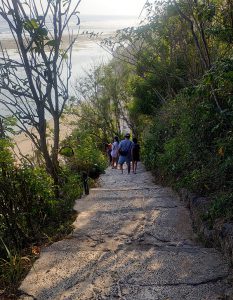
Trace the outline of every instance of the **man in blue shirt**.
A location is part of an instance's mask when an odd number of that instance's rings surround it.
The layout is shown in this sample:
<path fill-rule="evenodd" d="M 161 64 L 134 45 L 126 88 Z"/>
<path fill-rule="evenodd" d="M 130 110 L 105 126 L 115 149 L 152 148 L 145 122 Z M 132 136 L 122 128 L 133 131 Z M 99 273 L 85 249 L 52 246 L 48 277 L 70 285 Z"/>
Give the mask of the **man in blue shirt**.
<path fill-rule="evenodd" d="M 130 169 L 131 155 L 132 143 L 130 140 L 130 134 L 128 133 L 126 134 L 125 135 L 125 139 L 120 142 L 119 147 L 118 154 L 119 152 L 119 158 L 118 163 L 120 164 L 120 168 L 123 175 L 123 165 L 126 161 L 128 168 L 128 174 L 130 174 Z"/>

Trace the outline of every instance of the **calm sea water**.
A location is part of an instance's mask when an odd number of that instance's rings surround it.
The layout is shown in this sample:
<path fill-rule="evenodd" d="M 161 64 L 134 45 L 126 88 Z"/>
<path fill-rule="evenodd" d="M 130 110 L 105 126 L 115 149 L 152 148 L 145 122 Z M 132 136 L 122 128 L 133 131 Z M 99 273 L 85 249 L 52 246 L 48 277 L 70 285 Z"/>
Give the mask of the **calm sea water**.
<path fill-rule="evenodd" d="M 81 77 L 90 69 L 94 66 L 99 65 L 100 63 L 109 61 L 112 56 L 105 51 L 94 41 L 90 39 L 86 39 L 80 38 L 74 46 L 73 51 L 72 72 L 71 85 L 74 86 L 76 81 L 80 77 Z M 117 30 L 120 29 L 131 26 L 138 26 L 139 21 L 136 17 L 128 16 L 112 16 L 90 15 L 80 15 L 81 24 L 79 28 L 77 25 L 77 19 L 75 18 L 71 19 L 70 28 L 76 33 L 79 29 L 80 34 L 87 31 L 89 32 L 102 33 L 102 36 L 113 33 Z M 11 34 L 9 29 L 5 21 L 0 17 L 0 40 L 7 39 L 11 38 Z M 16 59 L 17 55 L 16 50 L 11 49 L 9 52 L 11 57 Z M 48 26 L 49 27 L 53 26 L 50 20 L 47 20 Z"/>
<path fill-rule="evenodd" d="M 93 67 L 98 65 L 104 62 L 105 63 L 111 59 L 111 55 L 101 48 L 94 40 L 88 39 L 78 38 L 77 42 L 74 46 L 73 50 L 72 63 L 72 76 L 70 82 L 70 94 L 73 95 L 75 94 L 75 85 L 79 78 L 85 76 L 85 73 L 92 69 Z M 132 26 L 138 26 L 139 21 L 136 17 L 128 16 L 108 16 L 80 15 L 81 24 L 79 28 L 77 25 L 77 21 L 74 17 L 71 21 L 70 27 L 76 33 L 79 29 L 80 34 L 87 31 L 89 32 L 102 33 L 103 38 L 106 34 L 108 35 L 115 32 L 116 30 Z M 5 21 L 0 17 L 0 41 L 5 39 L 9 39 L 12 37 L 8 27 Z M 16 50 L 10 49 L 9 51 L 10 57 L 17 60 L 18 54 Z M 0 115 L 9 115 L 10 113 L 0 103 Z M 51 23 L 48 19 L 48 27 L 51 27 Z M 1 51 L 0 54 L 1 57 Z"/>
<path fill-rule="evenodd" d="M 83 15 L 81 14 L 79 15 L 81 23 L 80 26 L 80 31 L 87 31 L 85 30 L 91 31 L 107 33 L 113 32 L 119 29 L 131 26 L 135 26 L 139 23 L 137 17 L 131 16 L 120 16 L 112 15 L 114 16 L 104 15 Z M 4 20 L 0 17 L 0 39 L 4 38 L 8 38 L 12 36 L 9 29 L 8 26 Z M 70 24 L 70 28 L 73 29 L 77 29 L 77 18 L 73 17 L 71 20 Z M 48 27 L 51 27 L 51 21 L 48 17 L 47 23 Z"/>

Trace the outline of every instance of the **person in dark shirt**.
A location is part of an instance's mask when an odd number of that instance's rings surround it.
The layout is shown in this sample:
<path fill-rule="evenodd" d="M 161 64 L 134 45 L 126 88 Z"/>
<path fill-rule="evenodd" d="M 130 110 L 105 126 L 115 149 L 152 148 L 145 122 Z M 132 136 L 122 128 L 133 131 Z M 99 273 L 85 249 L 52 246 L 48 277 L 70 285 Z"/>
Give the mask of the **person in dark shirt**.
<path fill-rule="evenodd" d="M 133 138 L 133 142 L 131 150 L 132 164 L 133 173 L 136 174 L 137 164 L 138 161 L 140 161 L 140 145 L 138 143 L 137 138 Z"/>

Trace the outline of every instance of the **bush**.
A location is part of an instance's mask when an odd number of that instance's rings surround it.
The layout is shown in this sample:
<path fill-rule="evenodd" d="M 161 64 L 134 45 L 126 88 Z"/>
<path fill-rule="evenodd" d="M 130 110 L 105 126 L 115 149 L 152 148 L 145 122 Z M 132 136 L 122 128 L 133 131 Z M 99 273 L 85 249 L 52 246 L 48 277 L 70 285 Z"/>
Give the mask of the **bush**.
<path fill-rule="evenodd" d="M 31 260 L 22 254 L 29 246 L 43 243 L 43 240 L 51 241 L 60 237 L 70 232 L 74 214 L 73 208 L 75 199 L 79 198 L 83 193 L 83 184 L 82 173 L 85 172 L 92 178 L 96 178 L 99 174 L 103 172 L 106 166 L 106 159 L 104 155 L 93 142 L 90 137 L 84 134 L 79 136 L 79 142 L 77 145 L 77 134 L 71 142 L 71 145 L 61 148 L 60 154 L 64 156 L 67 164 L 60 169 L 59 180 L 59 186 L 54 186 L 54 182 L 43 167 L 32 167 L 25 164 L 18 167 L 14 166 L 14 161 L 10 149 L 11 145 L 9 140 L 5 138 L 0 140 L 0 238 L 3 242 L 0 242 L 0 289 L 5 289 L 14 293 L 22 277 L 25 273 Z M 59 189 L 59 198 L 55 198 L 55 192 Z"/>
<path fill-rule="evenodd" d="M 61 176 L 62 178 L 61 196 L 62 200 L 59 200 L 63 203 L 64 207 L 64 210 L 71 211 L 73 207 L 74 201 L 78 198 L 80 198 L 83 193 L 83 182 L 80 174 L 76 174 L 72 172 L 67 168 L 63 168 Z"/>
<path fill-rule="evenodd" d="M 60 176 L 61 184 L 59 188 L 60 192 L 60 199 L 55 199 L 55 188 L 53 179 L 48 175 L 45 169 L 23 165 L 16 167 L 9 149 L 10 145 L 9 141 L 0 139 L 0 290 L 4 289 L 8 292 L 15 293 L 19 283 L 30 265 L 30 259 L 26 256 L 21 254 L 24 252 L 28 253 L 29 246 L 43 243 L 43 240 L 50 241 L 70 232 L 71 228 L 71 223 L 75 220 L 72 218 L 73 210 L 74 200 L 81 195 L 83 190 L 81 177 L 63 169 Z"/>
<path fill-rule="evenodd" d="M 5 246 L 4 247 L 6 251 L 6 259 L 0 258 L 0 282 L 1 286 L 5 289 L 5 292 L 14 293 L 18 292 L 17 291 L 18 285 L 23 276 L 25 276 L 29 267 L 30 265 L 31 267 L 31 260 L 30 258 L 26 256 L 22 256 L 16 252 L 14 251 L 16 253 L 13 253 L 9 250 L 1 238 L 0 240 L 1 246 Z"/>
<path fill-rule="evenodd" d="M 48 176 L 45 170 L 37 168 L 20 167 L 18 168 L 13 167 L 7 170 L 2 169 L 0 176 L 0 204 L 1 226 L 1 235 L 9 248 L 19 249 L 27 244 L 27 243 L 37 239 L 41 234 L 42 230 L 50 220 L 56 218 L 58 202 L 55 198 L 52 178 Z"/>
<path fill-rule="evenodd" d="M 233 61 L 226 61 L 218 64 L 211 71 L 206 74 L 196 87 L 186 89 L 179 93 L 174 100 L 167 102 L 160 110 L 155 117 L 151 126 L 144 134 L 144 141 L 142 154 L 147 167 L 153 170 L 158 174 L 162 180 L 172 184 L 176 188 L 185 187 L 194 192 L 201 195 L 210 195 L 213 199 L 213 206 L 211 212 L 211 218 L 215 218 L 226 215 L 228 219 L 233 219 L 233 214 L 231 209 L 233 184 L 232 180 L 233 174 L 233 100 L 232 96 L 233 88 L 233 84 L 229 69 L 233 70 Z"/>
<path fill-rule="evenodd" d="M 67 147 L 71 147 L 74 153 L 72 157 L 67 157 L 65 158 L 67 165 L 72 172 L 78 174 L 82 175 L 83 172 L 87 173 L 89 177 L 93 178 L 93 179 L 97 178 L 100 174 L 104 172 L 104 171 L 107 166 L 107 162 L 106 157 L 103 152 L 99 149 L 97 144 L 91 136 L 84 133 L 82 133 L 77 130 L 73 134 L 67 141 L 63 141 L 65 145 L 70 145 Z"/>
<path fill-rule="evenodd" d="M 221 193 L 215 196 L 213 200 L 212 205 L 209 212 L 209 217 L 212 221 L 216 219 L 221 218 L 225 220 L 223 221 L 228 221 L 232 220 L 233 212 L 233 193 L 231 192 L 229 193 Z"/>

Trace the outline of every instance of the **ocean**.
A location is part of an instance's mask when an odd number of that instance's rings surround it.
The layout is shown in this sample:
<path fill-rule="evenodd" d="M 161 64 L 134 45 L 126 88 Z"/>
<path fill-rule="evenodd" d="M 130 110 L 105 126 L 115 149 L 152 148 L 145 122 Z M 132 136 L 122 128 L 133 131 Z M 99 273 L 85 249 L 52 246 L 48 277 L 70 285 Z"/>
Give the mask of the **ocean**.
<path fill-rule="evenodd" d="M 73 48 L 72 65 L 72 74 L 70 82 L 71 87 L 70 90 L 72 94 L 74 94 L 75 84 L 79 78 L 84 76 L 86 72 L 96 66 L 104 62 L 105 63 L 111 59 L 111 55 L 101 48 L 98 43 L 94 40 L 87 38 L 83 38 L 82 35 L 83 32 L 89 32 L 102 33 L 101 35 L 102 37 L 113 34 L 116 30 L 132 26 L 137 26 L 139 22 L 138 17 L 128 16 L 118 16 L 84 15 L 80 15 L 81 24 L 78 28 L 77 23 L 77 19 L 71 19 L 70 28 L 75 33 L 79 31 L 80 35 L 77 40 Z M 0 18 L 0 41 L 6 40 L 10 40 L 12 37 L 8 27 L 5 21 Z M 17 59 L 18 54 L 16 50 L 13 48 L 8 50 L 11 58 Z M 0 114 L 9 114 L 2 108 L 0 103 Z M 50 23 L 52 22 L 48 21 L 48 27 L 51 27 Z M 0 55 L 1 57 L 1 50 Z"/>
<path fill-rule="evenodd" d="M 139 21 L 136 17 L 130 16 L 93 16 L 89 16 L 85 15 L 80 17 L 81 20 L 80 33 L 88 31 L 89 32 L 102 33 L 102 37 L 113 34 L 117 30 L 127 27 L 134 26 L 138 25 Z M 82 76 L 84 72 L 94 65 L 97 65 L 103 62 L 107 62 L 112 56 L 104 50 L 94 41 L 90 40 L 84 44 L 80 43 L 78 38 L 77 42 L 78 48 L 74 47 L 74 58 L 73 62 L 74 66 L 73 71 L 73 76 Z"/>
<path fill-rule="evenodd" d="M 88 30 L 88 31 L 103 32 L 104 34 L 109 33 L 111 33 L 119 29 L 120 29 L 131 26 L 135 26 L 137 25 L 139 21 L 137 17 L 135 16 L 128 16 L 106 15 L 84 15 L 80 14 L 79 16 L 81 21 L 80 26 L 80 32 Z M 0 39 L 6 38 L 10 38 L 11 37 L 11 33 L 5 21 L 1 16 L 0 18 Z M 71 29 L 77 29 L 77 18 L 73 17 L 73 19 L 71 19 L 70 26 Z M 48 19 L 47 23 L 49 28 L 50 26 L 51 28 L 51 21 Z"/>
<path fill-rule="evenodd" d="M 99 46 L 96 41 L 89 39 L 83 39 L 82 34 L 88 31 L 89 32 L 99 33 L 103 37 L 111 34 L 115 32 L 116 30 L 131 26 L 135 26 L 140 22 L 137 18 L 133 16 L 123 16 L 89 15 L 80 15 L 81 24 L 77 27 L 77 20 L 74 16 L 71 20 L 70 25 L 70 30 L 75 33 L 79 32 L 80 36 L 80 40 L 79 37 L 73 49 L 73 77 L 83 75 L 83 70 L 94 64 L 104 61 L 109 60 L 110 55 Z M 11 33 L 5 21 L 0 17 L 0 41 L 6 39 L 11 39 Z M 48 19 L 47 24 L 49 28 L 52 26 L 50 20 Z M 17 51 L 12 52 L 11 50 L 11 55 L 15 55 Z"/>

